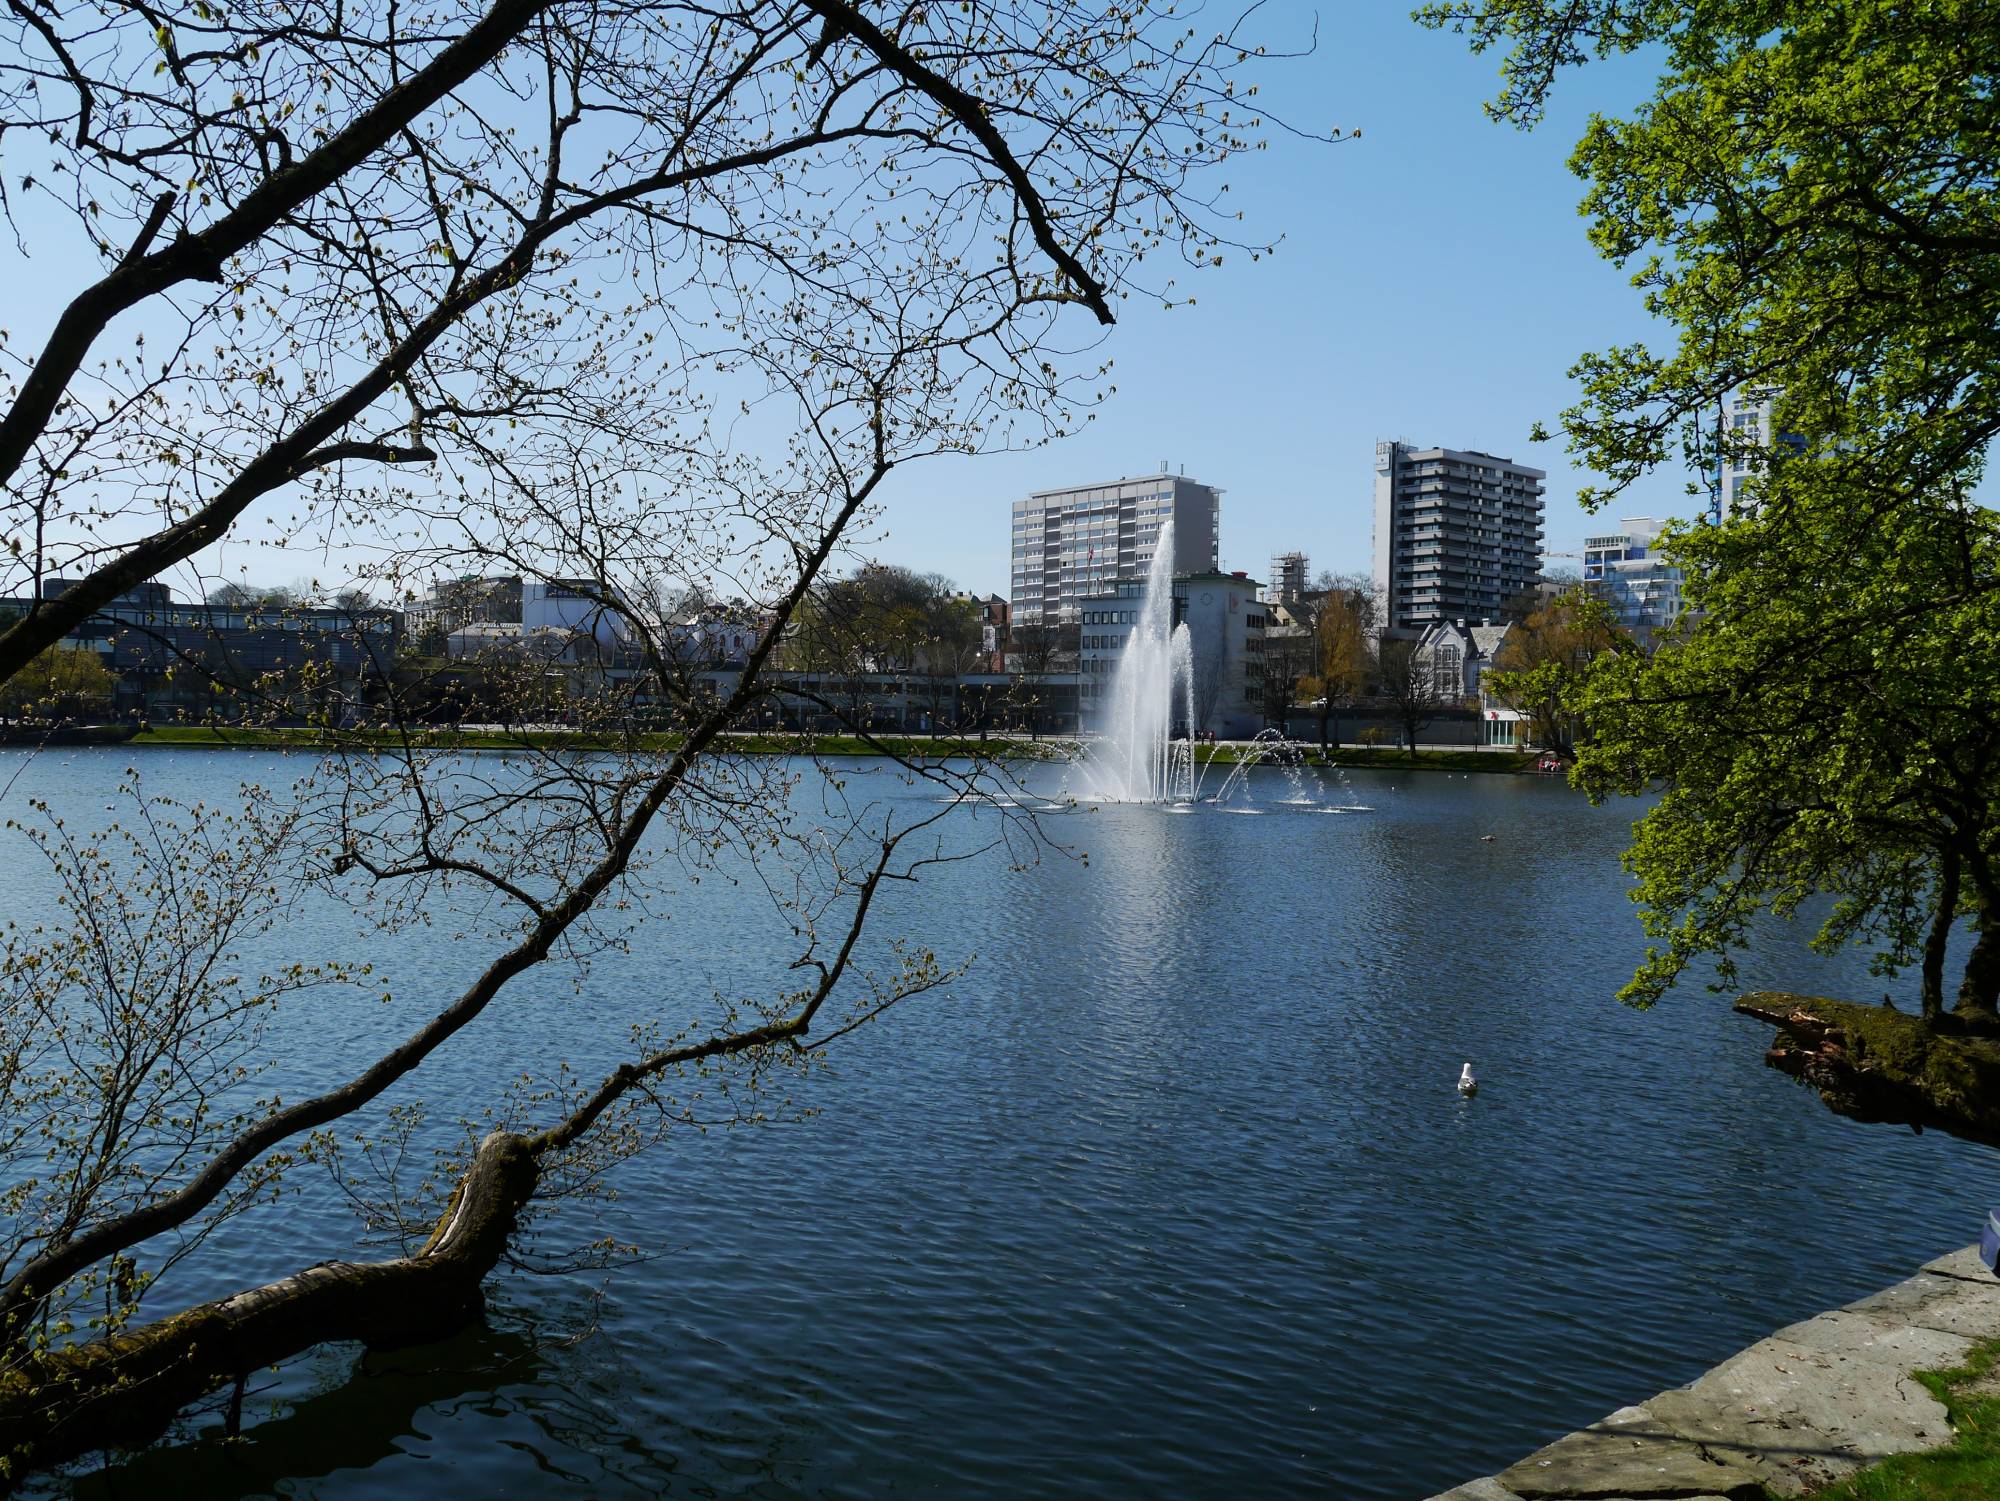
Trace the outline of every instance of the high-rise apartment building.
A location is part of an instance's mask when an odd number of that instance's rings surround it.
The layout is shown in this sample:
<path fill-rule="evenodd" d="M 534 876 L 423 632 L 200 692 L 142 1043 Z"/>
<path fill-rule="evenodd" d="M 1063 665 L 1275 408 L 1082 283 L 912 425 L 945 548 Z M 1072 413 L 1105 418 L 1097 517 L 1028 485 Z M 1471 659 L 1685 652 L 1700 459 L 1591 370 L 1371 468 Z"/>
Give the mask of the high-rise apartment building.
<path fill-rule="evenodd" d="M 1382 441 L 1376 448 L 1373 577 L 1387 627 L 1419 628 L 1440 620 L 1499 620 L 1505 605 L 1539 579 L 1545 472 L 1481 452 Z"/>
<path fill-rule="evenodd" d="M 1217 571 L 1219 567 L 1219 490 L 1166 472 L 1161 473 L 1100 484 L 1039 492 L 1012 505 L 1011 590 L 1014 627 L 1077 622 L 1083 598 L 1109 593 L 1116 582 L 1146 577 L 1164 521 L 1173 520 L 1175 574 Z"/>

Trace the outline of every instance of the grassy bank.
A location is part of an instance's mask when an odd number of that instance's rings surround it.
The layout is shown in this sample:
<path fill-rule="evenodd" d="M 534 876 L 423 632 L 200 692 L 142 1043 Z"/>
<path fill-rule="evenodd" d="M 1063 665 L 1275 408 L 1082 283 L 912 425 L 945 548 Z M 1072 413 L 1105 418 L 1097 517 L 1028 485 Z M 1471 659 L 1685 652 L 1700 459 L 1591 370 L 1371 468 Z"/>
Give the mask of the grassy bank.
<path fill-rule="evenodd" d="M 993 759 L 1064 759 L 1070 750 L 1065 742 L 886 735 L 867 738 L 852 735 L 741 733 L 722 736 L 721 747 L 740 754 L 867 756 L 886 754 L 926 759 L 982 756 Z M 392 749 L 403 744 L 401 736 L 381 731 L 318 731 L 302 727 L 264 728 L 213 726 L 166 726 L 148 728 L 124 743 L 137 747 L 338 750 Z M 644 733 L 625 740 L 559 730 L 477 730 L 429 729 L 411 737 L 416 744 L 429 749 L 482 750 L 558 749 L 597 750 L 627 747 L 660 753 L 676 749 L 684 737 L 676 733 Z"/>
<path fill-rule="evenodd" d="M 1975 1344 L 1963 1366 L 1947 1371 L 1917 1373 L 1916 1377 L 1946 1406 L 1954 1434 L 1953 1441 L 1941 1448 L 1893 1457 L 1815 1495 L 1815 1501 L 1987 1501 L 2000 1496 L 2000 1338 Z"/>
<path fill-rule="evenodd" d="M 1323 757 L 1316 751 L 1309 753 L 1310 764 L 1338 767 L 1389 770 L 1426 770 L 1456 772 L 1532 773 L 1541 756 L 1539 752 L 1463 749 L 1418 749 L 1413 760 L 1409 752 L 1393 748 L 1367 748 L 1353 747 L 1334 750 Z"/>
<path fill-rule="evenodd" d="M 742 754 L 861 756 L 889 754 L 917 759 L 956 757 L 1049 761 L 1068 759 L 1077 752 L 1077 742 L 1059 738 L 1032 740 L 1012 736 L 987 739 L 891 735 L 868 737 L 826 734 L 733 733 L 722 738 L 724 748 Z M 274 750 L 362 750 L 397 747 L 401 738 L 382 731 L 324 732 L 302 727 L 155 726 L 115 743 L 141 748 L 232 748 Z M 1304 750 L 1304 762 L 1312 767 L 1440 771 L 1454 773 L 1521 773 L 1533 771 L 1539 753 L 1464 749 L 1420 749 L 1414 757 L 1401 749 L 1346 747 L 1323 754 L 1316 749 Z M 414 738 L 424 748 L 505 751 L 525 748 L 593 750 L 613 748 L 614 743 L 603 737 L 559 730 L 430 729 Z M 1263 759 L 1268 747 L 1227 742 L 1195 748 L 1201 764 L 1233 765 L 1244 759 Z M 631 744 L 648 752 L 672 751 L 681 741 L 678 733 L 639 734 Z"/>

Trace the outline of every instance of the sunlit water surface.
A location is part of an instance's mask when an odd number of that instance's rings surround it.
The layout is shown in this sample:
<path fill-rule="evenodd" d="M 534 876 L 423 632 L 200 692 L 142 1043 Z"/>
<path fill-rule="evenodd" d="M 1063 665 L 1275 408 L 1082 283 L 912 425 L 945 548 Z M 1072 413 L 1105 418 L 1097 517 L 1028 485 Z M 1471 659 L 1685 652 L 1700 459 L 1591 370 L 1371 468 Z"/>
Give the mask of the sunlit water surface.
<path fill-rule="evenodd" d="M 1760 1061 L 1766 1034 L 1695 985 L 1647 1015 L 1612 1000 L 1641 948 L 1617 860 L 1632 809 L 1597 809 L 1548 779 L 1356 772 L 1334 797 L 1372 810 L 1321 816 L 1278 808 L 1282 778 L 1256 774 L 1257 817 L 1116 807 L 1061 816 L 1056 833 L 1090 858 L 949 865 L 885 896 L 875 932 L 908 934 L 971 966 L 966 979 L 859 1034 L 798 1095 L 818 1113 L 805 1123 L 687 1134 L 629 1169 L 602 1226 L 650 1255 L 613 1273 L 497 1277 L 490 1326 L 440 1346 L 365 1358 L 337 1350 L 263 1382 L 244 1443 L 156 1451 L 76 1482 L 84 1495 L 511 1496 L 1090 1495 L 1419 1497 L 1509 1461 L 1556 1434 L 1690 1376 L 1777 1325 L 1857 1296 L 1972 1238 L 1994 1189 L 1986 1155 L 1948 1139 L 1843 1123 Z M 565 1057 L 587 1072 L 612 1056 L 629 1018 L 776 987 L 792 954 L 758 891 L 713 880 L 679 890 L 629 959 L 603 965 L 581 996 L 555 975 L 524 986 L 434 1061 L 426 1096 L 448 1112 L 477 1107 L 520 1068 Z M 329 910 L 287 924 L 287 952 L 376 958 L 397 1001 L 325 1001 L 287 1031 L 282 1075 L 301 1082 L 347 1074 L 472 974 L 480 953 L 440 928 L 383 941 L 360 938 Z M 175 1284 L 184 1302 L 352 1251 L 355 1221 L 310 1178 L 245 1244 Z M 6 814 L 41 796 L 75 818 L 101 813 L 126 752 L 46 753 L 0 760 Z M 227 802 L 242 777 L 282 784 L 298 768 L 275 755 L 152 752 L 139 759 L 151 787 Z M 1881 993 L 1860 962 L 1817 962 L 1780 930 L 1744 980 L 1862 997 Z M 46 878 L 13 834 L 0 852 L 6 917 L 45 915 Z M 884 800 L 922 796 L 859 763 L 855 783 Z M 1469 1104 L 1452 1087 L 1468 1058 L 1484 1084 Z"/>

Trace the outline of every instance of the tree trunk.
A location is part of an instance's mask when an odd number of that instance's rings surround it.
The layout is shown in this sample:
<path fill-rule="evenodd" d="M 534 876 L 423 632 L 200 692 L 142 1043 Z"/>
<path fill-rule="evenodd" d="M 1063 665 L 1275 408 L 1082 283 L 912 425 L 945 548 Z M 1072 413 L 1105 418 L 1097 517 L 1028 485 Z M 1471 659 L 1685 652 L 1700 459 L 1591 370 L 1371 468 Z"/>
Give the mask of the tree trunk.
<path fill-rule="evenodd" d="M 2000 923 L 1995 923 L 1982 902 L 1979 917 L 1978 936 L 1966 963 L 1954 1009 L 1954 1013 L 1984 1019 L 1995 1019 L 1996 1002 L 2000 1002 Z"/>
<path fill-rule="evenodd" d="M 518 1213 L 534 1191 L 539 1167 L 525 1137 L 497 1131 L 484 1139 L 429 1243 L 412 1256 L 376 1263 L 324 1263 L 269 1285 L 200 1306 L 107 1340 L 66 1347 L 28 1357 L 0 1379 L 0 1456 L 11 1462 L 13 1477 L 111 1446 L 149 1443 L 186 1406 L 250 1373 L 326 1342 L 358 1341 L 379 1349 L 441 1338 L 477 1316 L 483 1304 L 482 1283 L 507 1246 Z"/>
<path fill-rule="evenodd" d="M 1921 971 L 1921 1013 L 1927 1021 L 1936 1019 L 1943 1011 L 1943 971 L 1950 931 L 1956 916 L 1960 879 L 1960 857 L 1956 849 L 1944 852 L 1940 872 L 1937 906 L 1926 942 Z"/>

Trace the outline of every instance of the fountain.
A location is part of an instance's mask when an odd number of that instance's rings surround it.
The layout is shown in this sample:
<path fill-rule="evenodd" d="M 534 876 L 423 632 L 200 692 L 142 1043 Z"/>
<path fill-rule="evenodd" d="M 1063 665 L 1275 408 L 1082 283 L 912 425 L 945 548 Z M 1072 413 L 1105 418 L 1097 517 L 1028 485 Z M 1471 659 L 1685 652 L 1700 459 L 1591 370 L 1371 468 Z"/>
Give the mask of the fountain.
<path fill-rule="evenodd" d="M 1173 525 L 1170 519 L 1162 525 L 1140 602 L 1137 621 L 1115 665 L 1100 737 L 1089 746 L 1080 767 L 1085 793 L 1091 801 L 1126 803 L 1192 802 L 1197 791 L 1191 742 L 1173 741 L 1175 688 L 1185 685 L 1184 723 L 1192 725 L 1192 648 L 1186 626 L 1175 627 L 1172 619 Z"/>
<path fill-rule="evenodd" d="M 1097 737 L 1087 745 L 1076 770 L 1079 796 L 1089 803 L 1153 803 L 1179 809 L 1249 797 L 1251 768 L 1269 762 L 1284 768 L 1292 792 L 1287 807 L 1316 807 L 1318 800 L 1306 785 L 1306 768 L 1299 744 L 1278 730 L 1265 730 L 1254 739 L 1212 797 L 1201 797 L 1209 769 L 1194 758 L 1194 642 L 1186 624 L 1174 625 L 1174 525 L 1170 519 L 1161 529 L 1131 632 L 1114 666 Z"/>
<path fill-rule="evenodd" d="M 1077 767 L 1080 797 L 1089 802 L 1156 804 L 1184 810 L 1202 802 L 1226 805 L 1234 796 L 1249 801 L 1251 767 L 1268 763 L 1283 767 L 1291 793 L 1278 806 L 1322 809 L 1316 785 L 1309 787 L 1302 746 L 1275 730 L 1264 730 L 1247 746 L 1212 797 L 1202 796 L 1208 767 L 1197 763 L 1191 733 L 1197 721 L 1193 645 L 1187 626 L 1173 624 L 1173 532 L 1170 520 L 1163 525 L 1139 602 L 1137 621 L 1116 662 L 1097 739 L 1089 743 Z"/>
<path fill-rule="evenodd" d="M 1316 806 L 1320 800 L 1306 782 L 1306 766 L 1302 745 L 1276 728 L 1266 728 L 1240 749 L 1237 761 L 1214 795 L 1214 802 L 1226 803 L 1237 788 L 1242 787 L 1247 795 L 1249 784 L 1247 773 L 1254 766 L 1269 764 L 1278 766 L 1285 774 L 1291 795 L 1282 801 L 1289 806 Z"/>

